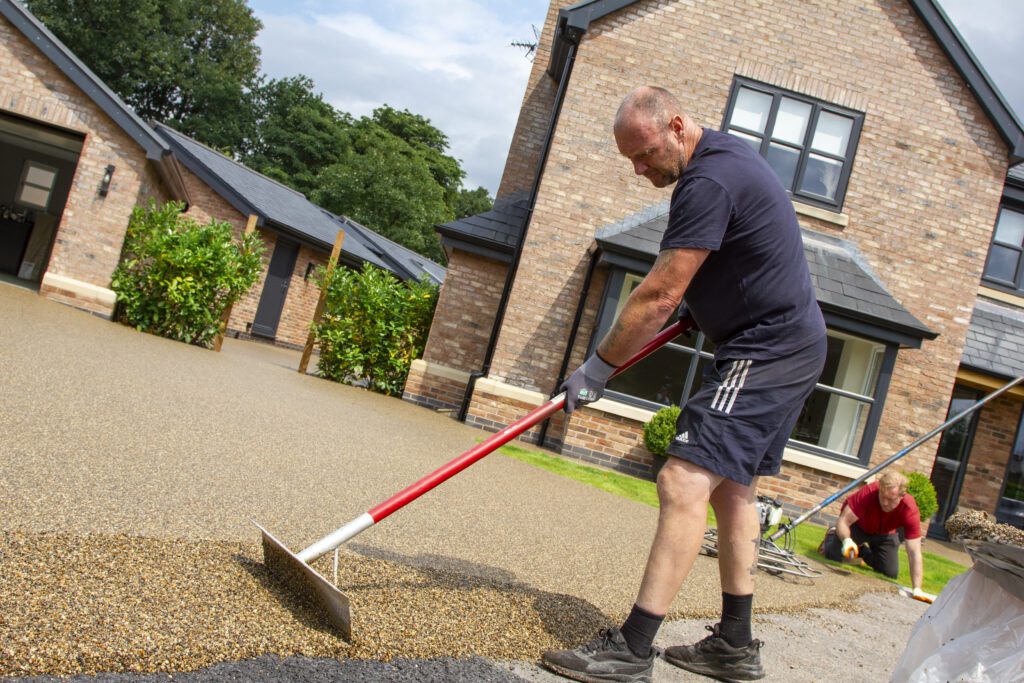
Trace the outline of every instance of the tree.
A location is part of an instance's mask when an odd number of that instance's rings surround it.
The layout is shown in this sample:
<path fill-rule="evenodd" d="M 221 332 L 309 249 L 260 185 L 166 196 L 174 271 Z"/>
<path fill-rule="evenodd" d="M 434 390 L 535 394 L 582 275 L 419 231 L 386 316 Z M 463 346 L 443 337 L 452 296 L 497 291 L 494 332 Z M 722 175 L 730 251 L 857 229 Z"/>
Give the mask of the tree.
<path fill-rule="evenodd" d="M 458 160 L 446 154 L 448 147 L 448 138 L 444 133 L 432 125 L 428 119 L 405 110 L 399 112 L 386 104 L 373 111 L 372 120 L 386 130 L 408 143 L 427 164 L 435 180 L 444 190 L 446 203 L 454 210 L 455 201 L 465 175 Z"/>
<path fill-rule="evenodd" d="M 253 124 L 248 92 L 257 82 L 259 51 L 254 40 L 262 25 L 243 0 L 27 0 L 28 8 L 98 76 L 144 119 L 157 119 L 213 147 L 234 151 L 243 139 L 251 134 Z"/>
<path fill-rule="evenodd" d="M 443 253 L 433 225 L 453 219 L 453 214 L 445 199 L 445 189 L 437 183 L 427 160 L 411 145 L 370 119 L 362 118 L 351 127 L 348 134 L 349 146 L 339 162 L 324 169 L 317 178 L 317 188 L 310 199 L 331 212 L 345 215 L 391 239 L 429 258 L 443 262 Z"/>
<path fill-rule="evenodd" d="M 321 94 L 313 92 L 313 81 L 303 75 L 261 83 L 253 92 L 255 126 L 253 138 L 247 141 L 240 155 L 241 161 L 249 167 L 310 196 L 316 188 L 317 176 L 323 169 L 336 163 L 341 159 L 349 145 L 348 130 L 353 124 L 351 116 L 340 112 L 326 102 Z"/>
<path fill-rule="evenodd" d="M 458 219 L 483 213 L 493 208 L 493 201 L 485 187 L 478 187 L 474 190 L 460 189 L 456 198 L 454 206 L 454 218 Z"/>

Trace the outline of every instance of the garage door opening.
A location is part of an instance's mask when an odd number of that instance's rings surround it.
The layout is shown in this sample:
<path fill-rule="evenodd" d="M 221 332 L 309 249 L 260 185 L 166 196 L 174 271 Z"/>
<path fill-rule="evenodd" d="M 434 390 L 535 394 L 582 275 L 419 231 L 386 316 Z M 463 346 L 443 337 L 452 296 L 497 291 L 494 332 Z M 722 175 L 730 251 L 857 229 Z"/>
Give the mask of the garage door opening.
<path fill-rule="evenodd" d="M 37 287 L 47 267 L 59 223 L 66 204 L 84 140 L 82 136 L 20 117 L 0 113 L 0 278 Z"/>

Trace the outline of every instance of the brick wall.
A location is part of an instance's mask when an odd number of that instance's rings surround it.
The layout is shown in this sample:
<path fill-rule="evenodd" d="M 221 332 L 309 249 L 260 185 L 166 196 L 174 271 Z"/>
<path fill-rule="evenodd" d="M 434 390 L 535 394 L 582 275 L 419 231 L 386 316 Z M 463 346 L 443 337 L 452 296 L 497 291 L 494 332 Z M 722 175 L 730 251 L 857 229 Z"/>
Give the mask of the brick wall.
<path fill-rule="evenodd" d="M 593 410 L 582 410 L 572 416 L 562 446 L 562 454 L 644 478 L 651 478 L 661 458 L 652 454 L 644 445 L 642 430 L 637 429 L 634 421 Z"/>
<path fill-rule="evenodd" d="M 798 464 L 786 462 L 777 477 L 759 477 L 758 482 L 758 494 L 778 499 L 782 503 L 786 514 L 795 517 L 809 510 L 826 498 L 849 484 L 853 479 L 835 475 Z M 833 523 L 838 516 L 844 496 L 812 517 L 810 521 L 818 523 Z"/>
<path fill-rule="evenodd" d="M 111 275 L 118 261 L 131 210 L 144 195 L 163 195 L 164 190 L 154 179 L 142 148 L 133 140 L 46 57 L 4 18 L 0 18 L 0 110 L 81 134 L 85 139 L 63 215 L 58 226 L 47 272 L 90 289 L 109 290 Z M 105 303 L 74 287 L 53 286 L 44 277 L 40 292 L 44 295 L 105 316 L 112 314 L 112 300 Z M 99 196 L 98 189 L 107 165 L 115 165 L 112 185 L 106 197 Z"/>
<path fill-rule="evenodd" d="M 667 198 L 671 189 L 655 190 L 617 153 L 610 126 L 622 97 L 637 84 L 663 84 L 676 92 L 699 125 L 720 129 L 734 75 L 741 75 L 861 111 L 865 117 L 841 221 L 800 215 L 804 226 L 854 242 L 893 296 L 940 336 L 919 350 L 902 350 L 898 357 L 871 461 L 880 461 L 944 419 L 1005 177 L 1007 150 L 981 108 L 908 3 L 901 0 L 856 3 L 771 1 L 753 4 L 737 0 L 694 3 L 641 1 L 592 24 L 581 46 L 548 161 L 490 377 L 501 382 L 546 394 L 557 376 L 587 264 L 587 252 L 598 229 Z M 539 140 L 541 113 L 554 85 L 546 75 L 555 11 L 551 8 L 501 187 L 518 189 L 538 151 L 526 141 Z M 846 481 L 802 466 L 785 466 L 792 502 L 816 502 Z M 929 472 L 936 447 L 931 443 L 908 455 L 904 468 Z M 584 323 L 573 355 L 577 364 L 590 340 L 591 325 Z M 589 446 L 573 441 L 571 448 L 602 452 L 596 440 Z M 448 284 L 455 288 L 462 273 L 450 272 Z M 743 22 L 722 21 L 742 14 Z"/>
<path fill-rule="evenodd" d="M 1024 405 L 1020 399 L 1004 395 L 998 397 L 981 409 L 958 501 L 958 507 L 995 514 L 1005 477 L 1008 460 L 1013 448 Z"/>
<path fill-rule="evenodd" d="M 466 372 L 472 372 L 481 369 L 509 264 L 473 255 L 457 249 L 450 254 L 445 280 L 440 291 L 438 303 L 424 352 L 424 360 Z"/>
<path fill-rule="evenodd" d="M 414 362 L 411 366 L 403 392 L 403 400 L 425 407 L 436 410 L 454 411 L 460 408 L 463 401 L 468 380 L 468 373 L 463 377 L 454 377 L 442 375 L 435 370 L 432 374 L 427 364 Z"/>

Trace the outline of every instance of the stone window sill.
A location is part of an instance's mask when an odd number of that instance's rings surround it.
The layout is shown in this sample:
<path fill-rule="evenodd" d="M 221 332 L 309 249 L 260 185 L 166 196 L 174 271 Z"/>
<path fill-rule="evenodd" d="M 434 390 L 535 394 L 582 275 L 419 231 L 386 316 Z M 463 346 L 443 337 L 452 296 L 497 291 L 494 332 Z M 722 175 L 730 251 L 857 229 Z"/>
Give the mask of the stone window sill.
<path fill-rule="evenodd" d="M 799 215 L 803 215 L 834 224 L 840 227 L 845 228 L 849 223 L 849 215 L 844 213 L 836 213 L 832 211 L 815 206 L 796 201 L 792 201 L 795 212 Z"/>

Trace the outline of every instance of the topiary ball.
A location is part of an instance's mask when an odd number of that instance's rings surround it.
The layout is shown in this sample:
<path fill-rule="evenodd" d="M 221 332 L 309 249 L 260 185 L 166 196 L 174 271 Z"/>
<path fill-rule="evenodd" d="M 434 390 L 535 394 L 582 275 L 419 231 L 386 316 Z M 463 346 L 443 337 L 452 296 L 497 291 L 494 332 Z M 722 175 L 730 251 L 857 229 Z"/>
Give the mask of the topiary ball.
<path fill-rule="evenodd" d="M 669 406 L 659 410 L 644 426 L 644 444 L 654 454 L 664 457 L 668 447 L 676 433 L 676 422 L 681 410 L 679 406 Z"/>

